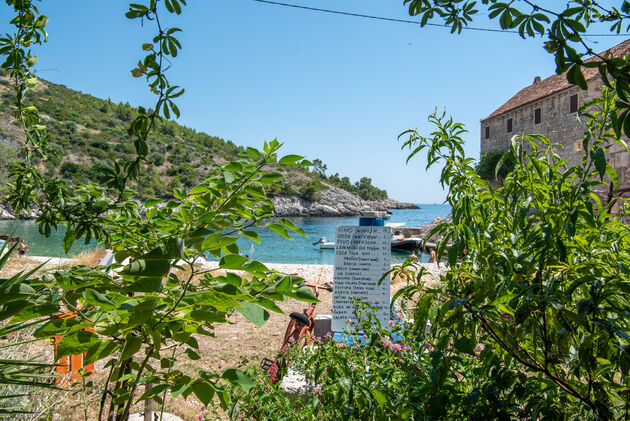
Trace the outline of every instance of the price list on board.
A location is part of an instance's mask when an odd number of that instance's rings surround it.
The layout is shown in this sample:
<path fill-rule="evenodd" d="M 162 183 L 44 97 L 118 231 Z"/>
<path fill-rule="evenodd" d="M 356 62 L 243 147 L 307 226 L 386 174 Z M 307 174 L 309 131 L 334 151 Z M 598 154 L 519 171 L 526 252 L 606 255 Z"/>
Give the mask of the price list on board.
<path fill-rule="evenodd" d="M 379 226 L 337 226 L 335 237 L 334 277 L 332 330 L 336 332 L 344 330 L 348 320 L 357 321 L 354 313 L 353 298 L 355 297 L 377 308 L 376 316 L 382 325 L 386 324 L 390 318 L 389 304 L 390 300 L 390 280 L 389 275 L 379 284 L 381 277 L 390 269 L 391 261 L 391 228 Z"/>

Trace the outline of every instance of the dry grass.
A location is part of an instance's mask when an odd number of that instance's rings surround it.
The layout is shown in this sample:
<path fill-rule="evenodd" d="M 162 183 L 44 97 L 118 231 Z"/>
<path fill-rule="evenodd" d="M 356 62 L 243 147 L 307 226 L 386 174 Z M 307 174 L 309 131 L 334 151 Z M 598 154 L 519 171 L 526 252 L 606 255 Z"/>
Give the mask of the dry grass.
<path fill-rule="evenodd" d="M 96 247 L 96 248 L 89 250 L 84 251 L 80 253 L 72 258 L 72 266 L 79 266 L 96 267 L 102 260 L 107 254 L 107 250 L 106 250 L 101 247 Z"/>
<path fill-rule="evenodd" d="M 40 276 L 45 272 L 52 270 L 62 270 L 67 269 L 72 266 L 84 265 L 90 267 L 95 267 L 102 259 L 106 255 L 106 251 L 102 248 L 98 247 L 90 251 L 83 252 L 74 257 L 69 262 L 61 264 L 57 264 L 54 259 L 42 266 L 33 276 Z M 20 255 L 14 252 L 5 265 L 0 271 L 0 278 L 8 278 L 20 272 L 26 272 L 32 270 L 43 263 L 26 255 Z"/>

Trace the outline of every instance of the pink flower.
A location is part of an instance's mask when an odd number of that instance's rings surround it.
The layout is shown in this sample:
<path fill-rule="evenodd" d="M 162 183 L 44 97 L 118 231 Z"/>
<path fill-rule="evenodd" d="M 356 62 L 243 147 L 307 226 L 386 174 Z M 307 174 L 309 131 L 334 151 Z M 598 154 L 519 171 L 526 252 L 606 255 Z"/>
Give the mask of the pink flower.
<path fill-rule="evenodd" d="M 376 306 L 377 305 L 380 304 L 380 299 L 377 298 L 375 301 Z"/>
<path fill-rule="evenodd" d="M 392 344 L 390 347 L 391 350 L 395 352 L 397 352 L 401 351 L 402 347 L 401 344 Z"/>
<path fill-rule="evenodd" d="M 325 336 L 326 339 L 328 339 L 332 337 L 332 335 L 333 337 L 332 332 L 327 332 L 327 334 Z"/>
<path fill-rule="evenodd" d="M 199 420 L 203 420 L 203 413 L 200 413 L 198 418 Z"/>
<path fill-rule="evenodd" d="M 319 386 L 315 386 L 312 391 L 313 395 L 317 395 L 321 394 L 322 387 L 318 385 Z"/>
<path fill-rule="evenodd" d="M 389 320 L 388 322 L 388 326 L 391 327 L 394 325 L 394 321 L 393 320 Z"/>

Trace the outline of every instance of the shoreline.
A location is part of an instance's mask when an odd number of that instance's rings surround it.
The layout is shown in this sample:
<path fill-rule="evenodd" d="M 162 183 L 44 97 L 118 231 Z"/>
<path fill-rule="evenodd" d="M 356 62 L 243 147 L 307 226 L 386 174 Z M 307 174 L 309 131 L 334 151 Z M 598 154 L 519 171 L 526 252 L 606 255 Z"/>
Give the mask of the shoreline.
<path fill-rule="evenodd" d="M 320 284 L 333 280 L 334 276 L 334 265 L 328 264 L 283 263 L 272 263 L 262 262 L 268 269 L 288 274 L 296 274 L 309 282 Z M 65 266 L 72 265 L 74 258 L 65 258 L 45 256 L 27 256 L 24 258 L 40 263 L 46 263 L 44 267 L 57 266 Z M 424 268 L 428 279 L 427 280 L 439 281 L 439 276 L 447 270 L 447 266 L 443 264 L 429 263 L 418 263 L 418 268 Z M 226 270 L 219 267 L 219 261 L 204 261 L 199 262 L 205 269 L 212 270 Z M 397 265 L 391 265 L 392 268 Z"/>

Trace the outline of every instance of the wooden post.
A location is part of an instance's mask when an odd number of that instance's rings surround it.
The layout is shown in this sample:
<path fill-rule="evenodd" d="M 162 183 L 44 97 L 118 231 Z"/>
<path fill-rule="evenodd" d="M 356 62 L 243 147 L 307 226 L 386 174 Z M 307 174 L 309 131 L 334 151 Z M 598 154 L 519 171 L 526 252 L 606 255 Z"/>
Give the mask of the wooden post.
<path fill-rule="evenodd" d="M 144 421 L 152 421 L 153 419 L 153 408 L 152 410 L 153 403 L 153 399 L 149 398 L 145 400 L 144 409 Z M 145 386 L 145 393 L 152 389 L 152 383 L 147 383 Z"/>

